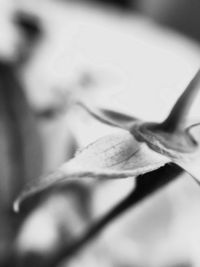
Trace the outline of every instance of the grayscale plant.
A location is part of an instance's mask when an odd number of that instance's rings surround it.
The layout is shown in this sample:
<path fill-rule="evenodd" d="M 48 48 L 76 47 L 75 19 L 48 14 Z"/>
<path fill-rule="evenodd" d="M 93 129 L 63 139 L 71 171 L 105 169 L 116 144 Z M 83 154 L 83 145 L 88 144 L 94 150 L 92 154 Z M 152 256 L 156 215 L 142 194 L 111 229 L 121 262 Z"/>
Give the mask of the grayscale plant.
<path fill-rule="evenodd" d="M 186 171 L 198 182 L 200 181 L 200 169 L 199 165 L 200 151 L 200 144 L 199 124 L 188 124 L 188 114 L 194 100 L 200 88 L 200 72 L 199 70 L 175 104 L 166 120 L 162 123 L 148 122 L 143 121 L 128 115 L 109 110 L 97 109 L 84 103 L 78 103 L 83 107 L 94 117 L 104 123 L 124 130 L 117 134 L 112 134 L 101 138 L 86 147 L 76 154 L 74 158 L 64 164 L 54 172 L 49 175 L 42 177 L 26 187 L 14 204 L 15 211 L 20 211 L 36 198 L 40 200 L 43 195 L 53 194 L 53 189 L 59 189 L 74 181 L 80 182 L 84 180 L 92 181 L 96 179 L 104 181 L 108 179 L 135 178 L 136 182 L 136 186 L 126 198 L 112 210 L 98 221 L 87 231 L 70 245 L 63 246 L 63 248 L 50 263 L 54 266 L 64 258 L 71 256 L 110 222 L 129 208 L 133 206 L 155 191 L 178 177 L 181 172 Z"/>
<path fill-rule="evenodd" d="M 61 166 L 57 171 L 38 180 L 35 184 L 29 185 L 22 193 L 16 201 L 14 206 L 16 211 L 18 210 L 20 205 L 24 203 L 29 198 L 52 187 L 82 178 L 112 179 L 134 177 L 150 172 L 170 163 L 174 163 L 190 174 L 195 180 L 200 181 L 200 171 L 198 161 L 200 156 L 199 139 L 198 133 L 199 127 L 199 123 L 188 126 L 187 115 L 192 104 L 200 87 L 200 70 L 197 73 L 176 103 L 166 120 L 162 123 L 144 122 L 136 118 L 110 110 L 103 110 L 97 109 L 81 104 L 92 115 L 99 120 L 110 125 L 124 129 L 122 133 L 105 136 L 78 152 L 74 158 Z"/>

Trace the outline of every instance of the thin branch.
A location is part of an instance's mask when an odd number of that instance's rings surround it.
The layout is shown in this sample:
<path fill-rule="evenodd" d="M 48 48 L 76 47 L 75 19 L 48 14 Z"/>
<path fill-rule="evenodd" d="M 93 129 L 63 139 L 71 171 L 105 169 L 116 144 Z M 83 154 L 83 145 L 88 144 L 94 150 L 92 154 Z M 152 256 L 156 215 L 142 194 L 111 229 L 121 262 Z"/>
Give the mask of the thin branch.
<path fill-rule="evenodd" d="M 166 185 L 170 182 L 174 180 L 183 172 L 180 168 L 175 165 L 167 165 L 155 171 L 146 174 L 137 178 L 137 186 L 135 190 L 134 190 L 123 200 L 102 218 L 91 226 L 80 238 L 76 240 L 69 246 L 63 247 L 62 251 L 61 251 L 49 259 L 47 263 L 42 267 L 55 267 L 59 263 L 70 258 L 86 245 L 108 225 L 114 220 L 116 219 L 129 209 L 134 207 L 138 202 L 142 201 L 157 190 Z"/>

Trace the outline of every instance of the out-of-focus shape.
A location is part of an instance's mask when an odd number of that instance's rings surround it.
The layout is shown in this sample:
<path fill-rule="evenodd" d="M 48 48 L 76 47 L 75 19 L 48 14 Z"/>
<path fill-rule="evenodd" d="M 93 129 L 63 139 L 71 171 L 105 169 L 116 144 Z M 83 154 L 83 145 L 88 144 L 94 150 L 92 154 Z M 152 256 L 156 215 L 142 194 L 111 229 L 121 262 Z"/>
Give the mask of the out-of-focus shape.
<path fill-rule="evenodd" d="M 177 1 L 169 0 L 141 0 L 137 2 L 138 8 L 144 15 L 148 16 L 158 22 L 168 26 L 179 31 L 188 36 L 200 41 L 200 28 L 199 30 L 200 18 L 199 14 L 200 12 L 200 2 L 197 0 L 175 0 Z"/>

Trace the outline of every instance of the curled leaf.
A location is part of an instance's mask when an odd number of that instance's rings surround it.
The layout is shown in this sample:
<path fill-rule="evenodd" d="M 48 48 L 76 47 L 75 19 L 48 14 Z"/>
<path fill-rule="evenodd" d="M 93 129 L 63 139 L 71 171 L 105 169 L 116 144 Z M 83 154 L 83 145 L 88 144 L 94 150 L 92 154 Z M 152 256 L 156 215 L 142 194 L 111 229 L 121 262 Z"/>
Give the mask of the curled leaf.
<path fill-rule="evenodd" d="M 117 134 L 106 136 L 101 138 L 81 151 L 71 160 L 60 167 L 56 172 L 46 176 L 24 190 L 20 196 L 16 201 L 14 207 L 17 212 L 19 210 L 19 206 L 24 200 L 42 192 L 55 186 L 67 184 L 77 179 L 90 177 L 100 179 L 113 179 L 133 177 L 152 171 L 164 165 L 169 162 L 168 158 L 150 149 L 145 143 L 139 142 L 135 139 L 133 135 L 125 131 L 123 131 Z"/>
<path fill-rule="evenodd" d="M 199 145 L 200 137 L 200 124 L 198 123 L 199 124 L 192 125 L 186 129 L 191 138 L 195 143 L 197 147 L 197 149 L 192 153 L 190 153 L 179 158 L 175 160 L 174 161 L 174 162 L 187 172 L 199 183 L 200 181 L 200 149 Z"/>
<path fill-rule="evenodd" d="M 186 131 L 191 138 L 193 139 L 196 144 L 198 144 L 198 140 L 200 139 L 200 123 L 196 123 L 194 124 L 193 124 L 186 128 Z"/>
<path fill-rule="evenodd" d="M 138 119 L 131 116 L 127 114 L 122 113 L 112 110 L 105 109 L 93 107 L 91 104 L 89 105 L 84 102 L 78 102 L 77 104 L 82 107 L 91 115 L 98 120 L 102 122 L 111 126 L 118 127 L 126 130 L 130 130 L 136 121 L 140 121 Z"/>

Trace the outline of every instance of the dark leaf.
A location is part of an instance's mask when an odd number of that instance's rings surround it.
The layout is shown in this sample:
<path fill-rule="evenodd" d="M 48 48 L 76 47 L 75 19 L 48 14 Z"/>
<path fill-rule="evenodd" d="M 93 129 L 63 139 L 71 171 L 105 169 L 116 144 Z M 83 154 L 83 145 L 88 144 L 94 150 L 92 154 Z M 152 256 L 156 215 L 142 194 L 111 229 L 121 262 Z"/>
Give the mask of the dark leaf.
<path fill-rule="evenodd" d="M 100 121 L 111 126 L 118 127 L 123 129 L 130 130 L 136 121 L 138 121 L 139 120 L 127 114 L 121 113 L 113 110 L 105 109 L 94 107 L 91 105 L 89 105 L 84 102 L 78 102 L 78 104 L 82 107 L 90 114 L 95 118 Z"/>

